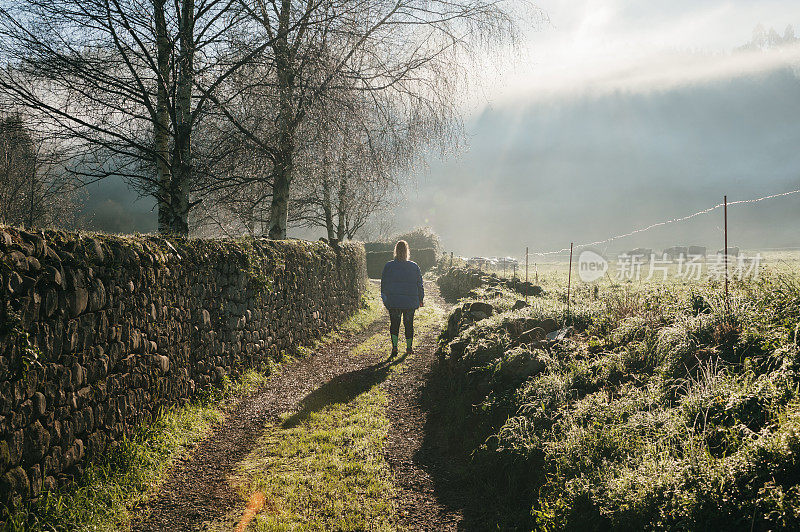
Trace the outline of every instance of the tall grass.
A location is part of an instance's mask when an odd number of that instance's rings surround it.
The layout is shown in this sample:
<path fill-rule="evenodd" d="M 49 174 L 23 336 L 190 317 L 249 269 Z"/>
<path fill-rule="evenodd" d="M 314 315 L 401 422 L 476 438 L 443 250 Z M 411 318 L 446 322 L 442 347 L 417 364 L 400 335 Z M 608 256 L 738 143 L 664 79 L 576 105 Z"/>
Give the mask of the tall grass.
<path fill-rule="evenodd" d="M 8 517 L 3 530 L 12 531 L 42 530 L 47 531 L 87 530 L 112 531 L 127 528 L 131 509 L 146 499 L 172 461 L 205 437 L 213 424 L 221 419 L 222 413 L 210 404 L 196 404 L 163 412 L 152 424 L 110 449 L 103 458 L 88 467 L 80 478 L 73 484 L 54 492 L 46 492 L 36 504 L 13 510 Z"/>

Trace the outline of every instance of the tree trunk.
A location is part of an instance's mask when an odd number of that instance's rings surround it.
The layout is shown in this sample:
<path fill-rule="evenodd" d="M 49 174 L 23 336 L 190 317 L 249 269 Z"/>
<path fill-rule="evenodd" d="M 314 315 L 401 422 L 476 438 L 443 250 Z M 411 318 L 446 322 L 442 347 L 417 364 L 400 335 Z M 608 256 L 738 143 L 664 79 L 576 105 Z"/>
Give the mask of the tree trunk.
<path fill-rule="evenodd" d="M 289 192 L 289 183 L 286 177 L 283 173 L 278 173 L 275 178 L 270 213 L 270 219 L 269 238 L 277 240 L 286 239 L 287 231 Z"/>
<path fill-rule="evenodd" d="M 272 200 L 271 205 L 269 239 L 283 239 L 287 238 L 288 209 L 293 168 L 295 126 L 293 101 L 295 84 L 292 61 L 292 52 L 289 46 L 287 36 L 290 30 L 290 18 L 291 0 L 282 0 L 277 34 L 273 48 L 275 55 L 279 102 L 277 133 L 278 139 Z"/>
<path fill-rule="evenodd" d="M 346 222 L 346 195 L 347 191 L 346 186 L 346 179 L 344 175 L 340 178 L 340 185 L 338 193 L 338 214 L 337 239 L 340 241 L 344 240 L 345 236 Z"/>
<path fill-rule="evenodd" d="M 290 117 L 291 109 L 291 103 L 281 105 L 282 109 L 279 114 L 278 148 L 279 154 L 276 163 L 270 214 L 269 239 L 287 239 L 288 210 L 293 169 L 294 141 L 294 126 Z M 282 95 L 281 100 L 286 100 Z"/>
<path fill-rule="evenodd" d="M 34 225 L 35 201 L 36 190 L 37 172 L 37 165 L 38 161 L 34 160 L 32 165 L 30 177 L 30 195 L 29 202 L 28 225 L 28 229 L 33 229 Z"/>
<path fill-rule="evenodd" d="M 171 176 L 169 160 L 169 134 L 168 85 L 170 73 L 171 44 L 167 31 L 165 12 L 165 6 L 166 0 L 154 0 L 154 16 L 157 51 L 158 84 L 155 121 L 154 128 L 154 139 L 158 185 L 156 196 L 158 211 L 158 229 L 161 234 L 169 233 L 171 229 L 171 221 L 172 215 L 170 203 L 171 191 Z"/>
<path fill-rule="evenodd" d="M 177 167 L 173 173 L 172 184 L 170 191 L 170 208 L 171 216 L 169 233 L 176 236 L 187 237 L 189 232 L 189 222 L 188 218 L 190 206 L 189 205 L 189 183 L 191 179 L 191 166 L 182 162 L 179 155 Z M 188 150 L 185 146 L 179 150 L 183 151 L 185 155 Z"/>
<path fill-rule="evenodd" d="M 329 242 L 334 240 L 336 237 L 334 231 L 333 218 L 331 202 L 329 183 L 326 178 L 324 185 L 323 196 L 323 209 L 327 233 Z"/>
<path fill-rule="evenodd" d="M 329 162 L 326 155 L 323 160 L 323 178 L 322 182 L 323 192 L 323 200 L 322 205 L 324 216 L 327 233 L 328 241 L 331 242 L 335 239 L 331 200 L 331 185 L 328 173 L 329 168 L 328 167 Z"/>
<path fill-rule="evenodd" d="M 189 228 L 188 219 L 190 206 L 189 197 L 192 176 L 191 143 L 192 120 L 191 113 L 191 100 L 194 69 L 194 43 L 193 39 L 194 21 L 194 0 L 181 0 L 182 9 L 179 32 L 180 51 L 176 100 L 176 111 L 177 119 L 170 196 L 172 218 L 170 222 L 170 233 L 180 236 L 188 236 Z"/>
<path fill-rule="evenodd" d="M 245 226 L 249 236 L 254 237 L 257 235 L 255 234 L 256 228 L 256 205 L 252 203 L 249 207 L 247 217 L 245 221 Z"/>

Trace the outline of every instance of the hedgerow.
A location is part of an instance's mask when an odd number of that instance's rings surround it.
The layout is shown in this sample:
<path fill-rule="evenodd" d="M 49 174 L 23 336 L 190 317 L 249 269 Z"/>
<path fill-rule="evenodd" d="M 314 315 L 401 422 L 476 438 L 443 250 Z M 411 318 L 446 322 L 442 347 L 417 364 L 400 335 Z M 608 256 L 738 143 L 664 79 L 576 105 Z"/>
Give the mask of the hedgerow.
<path fill-rule="evenodd" d="M 800 351 L 797 344 L 800 315 L 800 280 L 791 274 L 766 274 L 758 281 L 735 284 L 727 306 L 717 285 L 607 285 L 576 304 L 570 315 L 558 310 L 562 302 L 552 295 L 526 309 L 502 312 L 484 320 L 461 320 L 455 331 L 452 323 L 440 340 L 441 363 L 429 392 L 431 404 L 468 464 L 462 472 L 464 481 L 480 492 L 485 507 L 470 518 L 481 526 L 547 530 L 718 530 L 744 528 L 756 530 L 800 528 Z M 513 323 L 539 323 L 553 315 L 559 327 L 574 326 L 574 334 L 566 339 L 523 342 Z M 509 366 L 523 369 L 502 373 Z"/>

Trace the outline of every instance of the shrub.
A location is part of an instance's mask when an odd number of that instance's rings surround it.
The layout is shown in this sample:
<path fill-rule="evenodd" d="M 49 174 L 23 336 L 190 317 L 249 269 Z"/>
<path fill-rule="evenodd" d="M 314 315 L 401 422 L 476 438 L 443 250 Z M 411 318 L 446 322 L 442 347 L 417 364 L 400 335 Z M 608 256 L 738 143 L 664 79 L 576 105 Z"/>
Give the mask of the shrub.
<path fill-rule="evenodd" d="M 365 242 L 364 245 L 365 250 L 367 253 L 382 252 L 393 252 L 395 242 Z"/>
<path fill-rule="evenodd" d="M 432 249 L 434 258 L 433 263 L 435 263 L 440 250 L 440 238 L 428 227 L 422 227 L 404 234 L 396 235 L 386 241 L 367 242 L 363 244 L 367 253 L 388 252 L 393 252 L 396 242 L 400 240 L 405 240 L 409 245 L 412 259 L 417 260 L 413 257 L 420 257 L 420 250 L 425 250 Z"/>
<path fill-rule="evenodd" d="M 383 269 L 386 263 L 393 260 L 393 251 L 383 251 L 379 252 L 367 252 L 366 257 L 367 273 L 370 279 L 380 279 L 382 274 Z"/>
<path fill-rule="evenodd" d="M 408 243 L 413 257 L 416 253 L 416 250 L 425 249 L 434 249 L 434 255 L 438 255 L 440 248 L 440 240 L 438 235 L 432 231 L 430 227 L 419 227 L 407 233 L 396 235 L 390 240 L 392 247 L 398 240 L 404 240 Z"/>
<path fill-rule="evenodd" d="M 469 268 L 453 268 L 438 277 L 437 282 L 440 288 L 443 298 L 450 300 L 454 300 L 465 297 L 473 290 L 483 285 L 483 279 L 481 273 L 476 270 Z"/>

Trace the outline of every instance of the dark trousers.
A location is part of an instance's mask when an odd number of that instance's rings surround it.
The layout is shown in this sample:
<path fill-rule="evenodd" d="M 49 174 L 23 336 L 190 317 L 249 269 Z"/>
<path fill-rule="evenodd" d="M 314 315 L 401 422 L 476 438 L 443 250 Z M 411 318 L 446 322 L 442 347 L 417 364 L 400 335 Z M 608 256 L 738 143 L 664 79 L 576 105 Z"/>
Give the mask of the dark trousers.
<path fill-rule="evenodd" d="M 405 331 L 405 339 L 413 338 L 413 324 L 415 309 L 409 309 L 405 310 L 399 309 L 389 309 L 390 323 L 390 334 L 392 335 L 399 336 L 401 317 L 403 322 Z"/>

